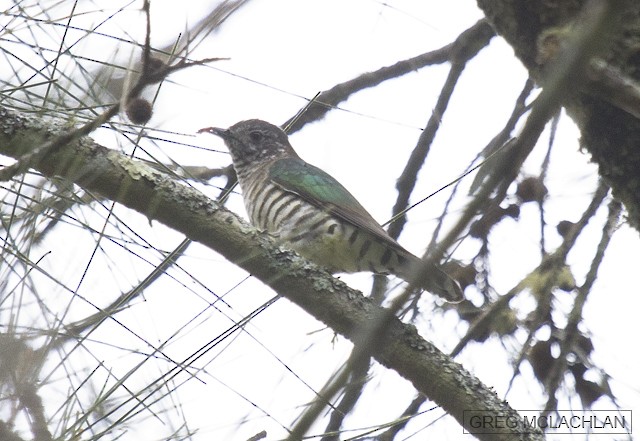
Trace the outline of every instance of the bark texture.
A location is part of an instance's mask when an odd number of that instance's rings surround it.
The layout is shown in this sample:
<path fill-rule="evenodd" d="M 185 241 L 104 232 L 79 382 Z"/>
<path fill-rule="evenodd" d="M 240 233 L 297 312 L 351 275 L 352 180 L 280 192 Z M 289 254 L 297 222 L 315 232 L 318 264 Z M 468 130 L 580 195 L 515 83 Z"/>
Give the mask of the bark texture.
<path fill-rule="evenodd" d="M 581 132 L 581 145 L 598 165 L 600 174 L 611 187 L 614 194 L 626 207 L 631 225 L 640 231 L 640 122 L 637 102 L 627 105 L 640 89 L 640 1 L 611 1 L 607 3 L 623 12 L 618 15 L 619 23 L 612 23 L 610 32 L 602 41 L 604 49 L 595 60 L 602 70 L 588 70 L 582 73 L 584 77 L 580 89 L 563 102 L 568 113 L 578 125 Z M 553 45 L 560 45 L 580 24 L 581 17 L 588 8 L 592 8 L 605 1 L 567 0 L 528 1 L 522 0 L 478 0 L 478 4 L 498 34 L 504 38 L 513 48 L 515 53 L 537 82 L 544 85 L 546 50 L 553 51 Z"/>

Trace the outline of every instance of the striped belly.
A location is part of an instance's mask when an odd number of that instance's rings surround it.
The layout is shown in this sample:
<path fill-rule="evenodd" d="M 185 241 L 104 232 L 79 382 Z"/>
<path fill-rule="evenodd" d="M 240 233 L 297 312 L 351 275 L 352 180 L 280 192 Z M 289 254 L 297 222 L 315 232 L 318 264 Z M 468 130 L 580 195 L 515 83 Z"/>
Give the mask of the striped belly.
<path fill-rule="evenodd" d="M 351 272 L 368 271 L 385 274 L 394 273 L 396 268 L 405 260 L 398 253 L 366 232 L 310 204 L 294 194 L 285 192 L 273 185 L 269 185 L 252 195 L 254 188 L 247 188 L 249 197 L 245 197 L 246 208 L 254 226 L 273 235 L 280 244 L 297 252 L 301 255 L 333 272 Z"/>

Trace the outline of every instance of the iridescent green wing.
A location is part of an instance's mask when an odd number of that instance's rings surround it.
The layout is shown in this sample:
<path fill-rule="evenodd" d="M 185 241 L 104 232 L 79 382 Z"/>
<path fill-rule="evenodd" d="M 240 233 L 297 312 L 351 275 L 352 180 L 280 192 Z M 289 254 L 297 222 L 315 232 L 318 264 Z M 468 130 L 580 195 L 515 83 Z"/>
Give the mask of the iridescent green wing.
<path fill-rule="evenodd" d="M 386 232 L 346 188 L 340 184 L 337 180 L 322 170 L 297 158 L 284 158 L 276 161 L 271 165 L 269 173 L 271 181 L 284 190 L 298 195 L 308 202 L 357 227 L 364 229 L 377 238 L 395 247 L 402 247 L 386 233 Z"/>

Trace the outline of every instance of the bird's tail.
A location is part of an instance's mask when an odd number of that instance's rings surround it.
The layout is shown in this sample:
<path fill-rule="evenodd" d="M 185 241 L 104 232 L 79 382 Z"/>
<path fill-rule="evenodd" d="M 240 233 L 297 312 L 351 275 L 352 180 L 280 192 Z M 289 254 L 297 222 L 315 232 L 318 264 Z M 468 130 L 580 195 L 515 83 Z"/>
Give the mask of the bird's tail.
<path fill-rule="evenodd" d="M 399 267 L 396 275 L 408 282 L 414 282 L 416 286 L 439 296 L 449 302 L 456 303 L 461 302 L 464 298 L 462 290 L 459 284 L 450 276 L 435 265 L 431 264 L 425 268 L 424 261 L 413 255 L 409 254 L 406 256 L 406 264 Z"/>

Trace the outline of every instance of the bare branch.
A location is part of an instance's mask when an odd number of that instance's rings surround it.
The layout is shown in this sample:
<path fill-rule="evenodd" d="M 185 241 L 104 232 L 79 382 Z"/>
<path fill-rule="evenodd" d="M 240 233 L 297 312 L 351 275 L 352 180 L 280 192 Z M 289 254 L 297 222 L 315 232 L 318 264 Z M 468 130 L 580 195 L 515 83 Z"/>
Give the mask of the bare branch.
<path fill-rule="evenodd" d="M 377 306 L 324 271 L 291 252 L 275 247 L 271 239 L 259 233 L 235 215 L 198 192 L 140 163 L 99 145 L 87 138 L 71 142 L 48 154 L 33 166 L 47 176 L 61 176 L 139 212 L 185 234 L 189 238 L 210 247 L 249 272 L 279 293 L 358 345 L 363 345 L 362 332 L 385 316 L 383 332 L 374 343 L 365 339 L 367 347 L 362 353 L 370 352 L 381 364 L 395 370 L 462 424 L 467 423 L 461 410 L 482 408 L 484 413 L 506 416 L 520 422 L 519 427 L 505 429 L 499 434 L 493 434 L 491 439 L 512 439 L 515 432 L 524 439 L 540 439 L 540 432 L 525 432 L 522 418 L 491 390 L 430 343 L 421 338 L 414 327 L 402 323 L 385 309 Z M 18 157 L 25 148 L 25 138 L 56 136 L 39 119 L 22 116 L 0 107 L 0 144 L 3 154 Z"/>
<path fill-rule="evenodd" d="M 326 113 L 353 94 L 364 89 L 373 87 L 387 80 L 402 76 L 426 66 L 443 63 L 452 60 L 467 51 L 476 52 L 486 45 L 495 34 L 483 19 L 473 26 L 465 31 L 452 43 L 434 51 L 428 52 L 407 60 L 400 61 L 393 65 L 381 68 L 374 72 L 366 73 L 343 83 L 337 85 L 328 90 L 321 93 L 307 110 L 301 114 L 296 116 L 296 121 L 289 120 L 282 125 L 289 128 L 288 133 L 294 133 L 308 123 L 322 119 Z"/>

